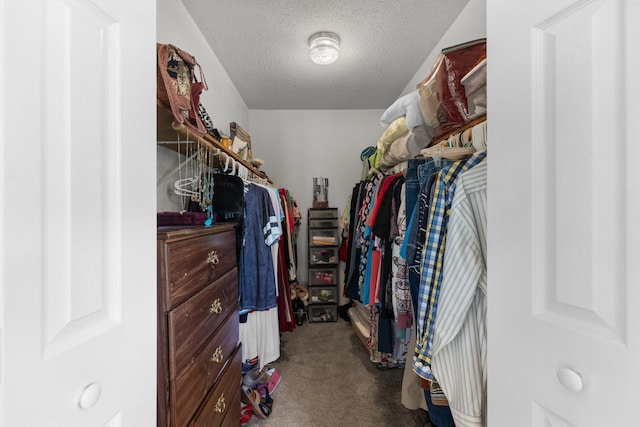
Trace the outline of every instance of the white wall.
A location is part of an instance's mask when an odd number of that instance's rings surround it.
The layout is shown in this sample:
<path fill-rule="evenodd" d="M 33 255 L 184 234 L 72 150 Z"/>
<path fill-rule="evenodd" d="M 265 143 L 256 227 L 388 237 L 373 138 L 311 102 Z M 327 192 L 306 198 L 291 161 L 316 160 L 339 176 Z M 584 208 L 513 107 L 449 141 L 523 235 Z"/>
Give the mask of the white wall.
<path fill-rule="evenodd" d="M 229 123 L 235 121 L 251 134 L 251 129 L 249 125 L 249 110 L 213 51 L 180 0 L 157 0 L 157 43 L 170 43 L 192 54 L 203 68 L 209 90 L 204 92 L 201 96 L 201 103 L 205 106 L 215 125 L 222 132 L 229 135 Z M 158 183 L 158 211 L 174 211 L 179 210 L 179 201 L 172 191 L 172 178 L 168 178 Z M 158 164 L 157 175 L 159 179 L 176 166 L 178 157 L 175 152 L 162 147 L 158 147 Z"/>
<path fill-rule="evenodd" d="M 254 157 L 265 159 L 265 164 L 262 168 L 277 185 L 288 188 L 297 202 L 303 216 L 303 225 L 300 229 L 298 277 L 300 282 L 307 283 L 307 238 L 306 233 L 307 209 L 312 206 L 313 196 L 312 191 L 313 177 L 325 177 L 329 179 L 328 199 L 331 207 L 337 207 L 342 212 L 354 185 L 360 180 L 362 165 L 359 157 L 362 150 L 369 146 L 374 146 L 384 130 L 378 123 L 383 110 L 250 110 L 249 114 L 252 133 L 252 149 Z"/>
<path fill-rule="evenodd" d="M 448 47 L 461 43 L 486 37 L 487 32 L 486 25 L 486 0 L 470 0 L 427 58 L 423 64 L 418 70 L 414 76 L 408 83 L 401 95 L 406 94 L 416 89 L 416 85 L 425 79 L 430 73 L 433 65 L 438 55 L 442 49 Z"/>

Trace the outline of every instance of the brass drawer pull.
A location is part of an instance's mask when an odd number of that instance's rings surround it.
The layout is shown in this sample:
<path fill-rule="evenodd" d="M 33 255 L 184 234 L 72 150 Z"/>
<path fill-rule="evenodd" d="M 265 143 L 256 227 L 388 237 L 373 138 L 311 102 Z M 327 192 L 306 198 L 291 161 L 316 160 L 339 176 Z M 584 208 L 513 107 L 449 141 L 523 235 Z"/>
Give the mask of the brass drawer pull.
<path fill-rule="evenodd" d="M 226 407 L 225 399 L 224 397 L 224 393 L 222 393 L 220 397 L 218 399 L 216 404 L 214 408 L 214 412 L 218 413 L 222 413 L 225 411 Z"/>
<path fill-rule="evenodd" d="M 219 346 L 215 351 L 211 358 L 212 363 L 213 362 L 220 363 L 224 360 L 223 352 L 221 346 Z"/>
<path fill-rule="evenodd" d="M 219 258 L 216 250 L 212 251 L 207 255 L 207 259 L 206 262 L 211 264 L 212 268 L 216 268 L 215 267 L 219 262 Z"/>
<path fill-rule="evenodd" d="M 209 310 L 211 314 L 220 314 L 222 311 L 222 305 L 219 298 L 217 298 L 211 305 Z"/>

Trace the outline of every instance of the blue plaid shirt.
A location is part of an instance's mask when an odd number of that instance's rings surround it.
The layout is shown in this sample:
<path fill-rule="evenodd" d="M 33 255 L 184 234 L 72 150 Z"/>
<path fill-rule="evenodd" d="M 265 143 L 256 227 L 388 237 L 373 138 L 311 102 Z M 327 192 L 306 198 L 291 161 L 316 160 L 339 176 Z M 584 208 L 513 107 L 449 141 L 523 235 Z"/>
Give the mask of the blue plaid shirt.
<path fill-rule="evenodd" d="M 432 345 L 432 334 L 436 316 L 438 299 L 442 277 L 442 272 L 447 225 L 455 188 L 455 180 L 463 172 L 473 167 L 486 157 L 486 150 L 475 154 L 469 158 L 455 163 L 441 170 L 436 179 L 433 195 L 433 201 L 429 209 L 426 239 L 422 256 L 417 318 L 417 338 L 413 363 L 414 371 L 420 376 L 426 379 L 435 379 L 431 371 Z"/>

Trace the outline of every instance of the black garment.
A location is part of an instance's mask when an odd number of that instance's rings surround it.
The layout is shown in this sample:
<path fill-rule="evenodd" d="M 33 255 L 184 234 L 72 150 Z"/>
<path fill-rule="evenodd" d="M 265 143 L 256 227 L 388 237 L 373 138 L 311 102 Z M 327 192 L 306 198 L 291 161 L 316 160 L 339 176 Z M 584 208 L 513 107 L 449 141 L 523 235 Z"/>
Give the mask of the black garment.
<path fill-rule="evenodd" d="M 358 289 L 358 261 L 361 255 L 361 250 L 357 247 L 356 243 L 358 223 L 358 212 L 362 204 L 363 196 L 365 189 L 364 180 L 354 186 L 352 193 L 350 219 L 348 253 L 348 258 L 345 271 L 345 296 L 351 299 L 360 300 Z"/>

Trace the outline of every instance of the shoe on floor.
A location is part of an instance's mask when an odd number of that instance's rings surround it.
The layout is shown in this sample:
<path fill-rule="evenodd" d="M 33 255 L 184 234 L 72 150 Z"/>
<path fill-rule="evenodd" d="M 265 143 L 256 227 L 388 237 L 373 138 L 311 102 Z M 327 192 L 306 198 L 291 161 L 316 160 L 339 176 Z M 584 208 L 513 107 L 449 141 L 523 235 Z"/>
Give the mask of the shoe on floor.
<path fill-rule="evenodd" d="M 275 368 L 272 368 L 267 370 L 268 375 L 269 373 L 270 379 L 267 385 L 270 394 L 273 394 L 279 384 L 281 379 L 281 375 L 280 374 Z"/>
<path fill-rule="evenodd" d="M 252 388 L 242 384 L 242 394 L 241 398 L 243 402 L 251 405 L 252 407 L 253 414 L 255 414 L 258 418 L 265 419 L 271 414 L 273 405 L 273 400 L 268 393 L 264 398 L 257 391 Z"/>
<path fill-rule="evenodd" d="M 268 395 L 272 395 L 276 389 L 280 382 L 281 377 L 279 373 L 274 369 L 267 370 L 269 371 L 271 377 L 270 381 L 266 384 L 257 384 L 256 389 L 264 399 Z"/>
<path fill-rule="evenodd" d="M 264 384 L 269 383 L 270 377 L 266 371 L 267 370 L 261 369 L 256 368 L 247 372 L 243 376 L 243 384 L 249 387 L 254 387 L 259 384 Z"/>
<path fill-rule="evenodd" d="M 241 425 L 245 425 L 249 422 L 252 417 L 253 412 L 252 407 L 252 405 L 243 403 L 241 405 Z"/>

